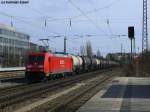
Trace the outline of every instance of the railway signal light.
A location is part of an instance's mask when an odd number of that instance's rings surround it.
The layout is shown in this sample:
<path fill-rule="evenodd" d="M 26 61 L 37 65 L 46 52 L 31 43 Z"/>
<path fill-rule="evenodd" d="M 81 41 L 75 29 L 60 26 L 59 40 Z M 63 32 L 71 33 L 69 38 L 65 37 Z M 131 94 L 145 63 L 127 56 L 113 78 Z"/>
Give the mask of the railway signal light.
<path fill-rule="evenodd" d="M 134 26 L 129 26 L 128 29 L 128 36 L 131 41 L 131 62 L 132 64 L 133 51 L 133 41 L 134 43 L 134 53 L 135 51 L 135 43 L 134 30 Z"/>
<path fill-rule="evenodd" d="M 134 28 L 135 27 L 132 26 L 128 27 L 128 37 L 131 39 L 135 38 L 134 37 Z"/>

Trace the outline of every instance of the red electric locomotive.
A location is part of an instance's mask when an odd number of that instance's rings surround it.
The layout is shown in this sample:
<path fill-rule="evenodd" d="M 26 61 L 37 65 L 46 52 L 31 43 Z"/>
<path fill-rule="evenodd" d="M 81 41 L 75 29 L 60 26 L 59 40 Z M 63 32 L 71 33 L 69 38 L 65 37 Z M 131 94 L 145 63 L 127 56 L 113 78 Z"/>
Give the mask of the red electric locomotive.
<path fill-rule="evenodd" d="M 38 80 L 42 80 L 46 79 L 46 77 L 62 76 L 63 75 L 67 73 L 68 74 L 72 73 L 73 63 L 73 61 L 71 57 L 67 56 L 58 56 L 54 54 L 47 52 L 35 52 L 37 53 L 33 52 L 35 53 L 28 53 L 28 58 L 26 64 L 26 71 L 25 76 L 27 80 L 32 81 Z"/>

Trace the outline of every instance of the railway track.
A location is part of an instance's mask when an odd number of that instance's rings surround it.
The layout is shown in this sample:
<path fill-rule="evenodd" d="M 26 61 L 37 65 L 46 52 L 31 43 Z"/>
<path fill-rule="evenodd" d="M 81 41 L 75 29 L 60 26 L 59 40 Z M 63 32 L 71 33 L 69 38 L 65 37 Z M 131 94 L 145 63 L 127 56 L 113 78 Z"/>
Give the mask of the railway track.
<path fill-rule="evenodd" d="M 100 85 L 102 86 L 102 84 L 107 83 L 105 82 L 109 80 L 113 77 L 111 76 L 104 76 L 106 77 L 102 77 L 101 80 L 98 80 L 100 81 L 90 86 L 83 89 L 82 90 L 82 91 L 74 95 L 74 94 L 70 96 L 72 97 L 68 97 L 70 98 L 66 101 L 64 101 L 64 102 L 59 104 L 59 105 L 49 108 L 49 110 L 47 111 L 52 112 L 61 112 L 62 109 L 64 111 L 62 112 L 69 111 L 69 110 L 65 108 L 67 107 L 68 109 L 68 105 L 73 104 L 73 102 L 78 100 L 78 99 L 82 97 L 87 93 L 93 90 L 93 88 L 94 88 Z M 84 102 L 86 101 L 88 100 L 84 100 Z"/>
<path fill-rule="evenodd" d="M 37 87 L 37 88 L 42 85 L 46 83 L 52 83 L 50 84 L 54 85 L 60 82 L 63 82 L 63 80 L 57 79 L 53 80 L 51 80 L 47 82 L 42 82 L 38 83 L 28 84 L 27 83 L 23 85 L 14 86 L 14 87 L 5 88 L 1 89 L 0 94 L 0 100 L 2 95 L 4 98 L 6 95 L 13 96 L 10 94 L 18 94 L 20 93 L 16 93 L 16 91 L 24 89 L 22 90 L 27 91 L 25 90 L 31 91 L 29 90 L 34 88 L 32 87 Z M 83 76 L 87 74 L 82 74 L 78 75 L 74 76 L 74 77 L 78 77 L 78 76 L 82 75 Z M 99 74 L 99 72 L 103 72 L 102 71 L 98 71 Z M 93 72 L 96 73 L 98 73 L 97 72 Z"/>
<path fill-rule="evenodd" d="M 118 76 L 118 75 L 113 73 L 113 74 L 110 75 L 109 73 L 108 76 L 105 76 L 99 79 L 99 82 L 98 80 L 93 82 L 93 84 L 89 85 L 87 85 L 87 87 L 80 88 L 80 89 L 76 91 L 78 91 L 83 90 L 77 94 L 72 93 L 68 100 L 64 100 L 64 102 L 57 105 L 58 106 L 51 107 L 47 109 L 48 111 L 49 112 L 62 112 L 63 109 L 63 112 L 75 112 L 84 104 L 92 97 L 104 87 L 116 76 Z M 67 97 L 69 96 L 65 96 Z M 66 99 L 68 98 L 64 98 Z"/>
<path fill-rule="evenodd" d="M 0 92 L 0 110 L 5 110 L 5 108 L 7 108 L 17 105 L 21 102 L 25 102 L 26 100 L 36 98 L 42 95 L 43 94 L 45 94 L 52 91 L 69 85 L 73 85 L 74 83 L 94 77 L 98 74 L 103 72 L 105 71 L 98 71 L 96 72 L 86 73 L 81 75 L 77 75 L 73 77 L 69 77 L 64 80 L 61 80 L 49 81 L 45 83 L 40 83 L 28 85 L 25 85 L 7 89 Z"/>
<path fill-rule="evenodd" d="M 109 72 L 108 74 L 106 73 L 103 74 L 103 77 L 98 77 L 96 78 L 98 79 L 94 80 L 88 84 L 85 84 L 87 85 L 81 87 L 74 91 L 66 95 L 62 96 L 58 98 L 54 101 L 49 102 L 42 105 L 43 106 L 37 106 L 39 107 L 35 108 L 28 112 L 38 112 L 36 111 L 45 112 L 62 112 L 63 109 L 63 112 L 74 112 L 87 101 L 94 95 L 99 91 L 109 82 L 116 76 L 119 75 L 114 72 L 112 73 Z"/>

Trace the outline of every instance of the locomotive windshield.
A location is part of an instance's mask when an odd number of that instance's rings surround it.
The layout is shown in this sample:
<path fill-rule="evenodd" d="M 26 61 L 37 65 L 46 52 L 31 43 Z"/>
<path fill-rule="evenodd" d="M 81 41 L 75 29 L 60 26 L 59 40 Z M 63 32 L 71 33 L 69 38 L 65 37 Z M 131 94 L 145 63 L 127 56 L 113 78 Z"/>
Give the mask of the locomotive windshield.
<path fill-rule="evenodd" d="M 28 61 L 43 61 L 44 60 L 44 56 L 40 55 L 36 56 L 31 55 L 33 56 L 29 56 Z"/>

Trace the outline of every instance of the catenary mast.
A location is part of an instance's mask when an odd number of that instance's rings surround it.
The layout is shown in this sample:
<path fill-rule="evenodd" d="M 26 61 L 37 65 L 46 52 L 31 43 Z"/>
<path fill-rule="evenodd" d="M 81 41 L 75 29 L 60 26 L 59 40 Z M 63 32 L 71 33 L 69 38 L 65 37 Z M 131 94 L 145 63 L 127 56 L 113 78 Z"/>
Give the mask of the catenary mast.
<path fill-rule="evenodd" d="M 147 20 L 147 0 L 143 0 L 143 22 L 142 35 L 142 53 L 147 53 L 148 51 L 148 33 Z"/>

